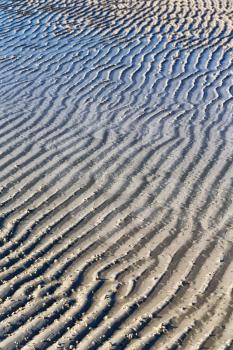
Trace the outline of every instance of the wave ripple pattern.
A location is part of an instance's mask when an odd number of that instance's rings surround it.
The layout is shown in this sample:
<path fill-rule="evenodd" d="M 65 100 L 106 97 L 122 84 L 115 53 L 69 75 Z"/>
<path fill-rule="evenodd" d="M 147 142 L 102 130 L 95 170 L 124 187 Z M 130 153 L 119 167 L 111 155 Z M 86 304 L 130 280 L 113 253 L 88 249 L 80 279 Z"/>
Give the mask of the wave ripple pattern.
<path fill-rule="evenodd" d="M 233 349 L 233 83 L 233 4 L 232 0 L 29 0 L 0 0 L 0 268 L 0 348 L 4 350 L 63 349 L 94 350 L 121 349 L 138 350 L 145 349 L 228 350 Z"/>

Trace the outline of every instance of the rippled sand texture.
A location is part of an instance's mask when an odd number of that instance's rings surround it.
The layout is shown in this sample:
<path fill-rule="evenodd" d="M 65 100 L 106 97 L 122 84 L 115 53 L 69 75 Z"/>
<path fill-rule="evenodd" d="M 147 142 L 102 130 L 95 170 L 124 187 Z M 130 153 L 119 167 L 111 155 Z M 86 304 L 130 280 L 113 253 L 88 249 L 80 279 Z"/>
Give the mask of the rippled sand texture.
<path fill-rule="evenodd" d="M 0 253 L 0 349 L 11 349 L 102 349 L 210 349 L 233 350 L 233 201 L 233 4 L 232 0 L 157 0 L 112 0 L 0 0 L 0 189 L 1 248 Z"/>

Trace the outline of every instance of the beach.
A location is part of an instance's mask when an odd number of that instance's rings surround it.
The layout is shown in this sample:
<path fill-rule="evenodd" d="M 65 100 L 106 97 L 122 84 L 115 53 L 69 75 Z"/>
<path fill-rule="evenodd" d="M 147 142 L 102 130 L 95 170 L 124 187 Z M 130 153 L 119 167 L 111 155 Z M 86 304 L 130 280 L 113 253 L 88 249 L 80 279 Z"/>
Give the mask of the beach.
<path fill-rule="evenodd" d="M 97 349 L 162 350 L 233 350 L 233 66 L 233 0 L 164 0 L 160 1 L 144 0 L 85 0 L 0 0 L 0 328 L 0 350 L 63 349 L 93 350 Z"/>

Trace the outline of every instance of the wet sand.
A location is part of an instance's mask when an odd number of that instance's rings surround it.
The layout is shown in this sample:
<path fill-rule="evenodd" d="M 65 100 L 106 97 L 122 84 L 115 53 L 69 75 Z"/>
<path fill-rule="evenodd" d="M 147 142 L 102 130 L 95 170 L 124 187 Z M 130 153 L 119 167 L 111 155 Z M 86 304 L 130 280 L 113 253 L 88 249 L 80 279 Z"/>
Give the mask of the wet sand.
<path fill-rule="evenodd" d="M 150 349 L 233 350 L 233 260 L 233 31 L 233 0 L 142 1 L 10 0 L 0 0 L 0 270 L 0 350 L 58 349 L 101 350 L 114 349 L 145 350 Z"/>

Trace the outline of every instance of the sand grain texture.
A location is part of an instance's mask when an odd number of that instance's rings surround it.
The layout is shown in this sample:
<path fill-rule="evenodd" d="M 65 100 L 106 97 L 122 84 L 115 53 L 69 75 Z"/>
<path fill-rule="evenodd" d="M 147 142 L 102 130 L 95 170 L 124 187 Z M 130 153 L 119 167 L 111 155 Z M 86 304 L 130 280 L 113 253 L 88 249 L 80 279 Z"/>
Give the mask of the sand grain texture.
<path fill-rule="evenodd" d="M 112 0 L 0 0 L 0 270 L 0 348 L 4 350 L 61 349 L 122 349 L 137 350 L 146 349 L 229 350 L 233 349 L 233 138 L 233 0 L 164 0 L 160 1 Z"/>

